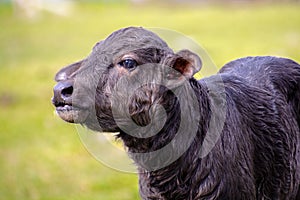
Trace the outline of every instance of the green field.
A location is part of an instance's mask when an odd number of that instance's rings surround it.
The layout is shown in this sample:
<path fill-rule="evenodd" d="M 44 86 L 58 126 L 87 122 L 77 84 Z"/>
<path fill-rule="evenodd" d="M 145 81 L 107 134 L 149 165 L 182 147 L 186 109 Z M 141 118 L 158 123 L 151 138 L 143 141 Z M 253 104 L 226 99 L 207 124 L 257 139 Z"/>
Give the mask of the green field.
<path fill-rule="evenodd" d="M 63 122 L 54 115 L 53 108 L 50 101 L 54 84 L 53 77 L 56 71 L 63 66 L 83 58 L 88 54 L 95 43 L 117 29 L 128 26 L 159 27 L 178 31 L 191 37 L 206 50 L 216 65 L 220 67 L 227 62 L 236 58 L 251 55 L 271 55 L 288 57 L 300 62 L 300 4 L 260 5 L 233 5 L 179 6 L 169 7 L 165 5 L 157 6 L 136 6 L 124 4 L 110 4 L 82 3 L 75 6 L 71 15 L 63 17 L 44 11 L 35 19 L 28 19 L 20 14 L 8 4 L 0 4 L 0 200 L 15 200 L 55 199 L 60 200 L 81 199 L 121 200 L 138 199 L 137 174 L 126 173 L 111 169 L 100 163 L 89 154 L 80 141 L 74 126 Z"/>

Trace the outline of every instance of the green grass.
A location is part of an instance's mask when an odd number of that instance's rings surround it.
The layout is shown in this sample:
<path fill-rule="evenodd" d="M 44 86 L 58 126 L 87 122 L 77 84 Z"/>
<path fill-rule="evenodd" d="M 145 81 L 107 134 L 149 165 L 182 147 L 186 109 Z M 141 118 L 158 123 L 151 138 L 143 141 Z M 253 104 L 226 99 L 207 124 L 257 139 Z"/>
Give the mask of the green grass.
<path fill-rule="evenodd" d="M 122 27 L 129 26 L 160 27 L 178 31 L 191 37 L 205 49 L 218 67 L 233 59 L 249 55 L 273 55 L 287 57 L 300 61 L 300 5 L 259 5 L 184 7 L 180 6 L 168 7 L 118 5 L 88 4 L 83 3 L 75 7 L 72 16 L 64 17 L 56 16 L 46 12 L 42 13 L 38 19 L 30 20 L 17 16 L 9 5 L 0 5 L 0 157 L 0 200 L 27 199 L 55 199 L 60 200 L 81 199 L 103 199 L 108 200 L 123 199 L 138 199 L 137 176 L 133 174 L 125 173 L 111 169 L 96 161 L 84 148 L 73 125 L 64 123 L 53 114 L 53 108 L 50 102 L 54 83 L 53 78 L 55 72 L 63 66 L 85 57 L 90 52 L 93 45 L 113 31 Z"/>

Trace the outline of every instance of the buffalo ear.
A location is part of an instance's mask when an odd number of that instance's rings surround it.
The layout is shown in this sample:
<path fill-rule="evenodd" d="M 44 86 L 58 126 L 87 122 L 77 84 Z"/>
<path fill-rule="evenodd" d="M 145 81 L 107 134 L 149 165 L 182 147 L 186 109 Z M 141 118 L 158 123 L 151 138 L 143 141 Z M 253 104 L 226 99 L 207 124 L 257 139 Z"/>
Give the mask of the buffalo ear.
<path fill-rule="evenodd" d="M 202 62 L 199 56 L 196 54 L 188 50 L 182 50 L 178 52 L 175 55 L 170 67 L 171 67 L 182 74 L 183 75 L 187 78 L 190 78 L 201 69 L 202 65 Z"/>
<path fill-rule="evenodd" d="M 80 68 L 82 64 L 85 60 L 81 60 L 81 61 L 76 62 L 65 67 L 60 70 L 56 73 L 55 78 L 54 78 L 57 82 L 66 80 L 75 72 Z"/>

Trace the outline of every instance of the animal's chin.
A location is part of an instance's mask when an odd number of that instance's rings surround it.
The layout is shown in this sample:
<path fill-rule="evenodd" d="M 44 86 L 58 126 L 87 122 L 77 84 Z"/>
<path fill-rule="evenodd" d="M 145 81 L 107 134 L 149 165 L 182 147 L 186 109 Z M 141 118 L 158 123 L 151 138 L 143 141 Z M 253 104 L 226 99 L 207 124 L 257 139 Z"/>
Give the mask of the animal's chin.
<path fill-rule="evenodd" d="M 107 119 L 99 117 L 99 118 L 92 114 L 89 109 L 86 109 L 71 105 L 72 104 L 64 104 L 60 103 L 56 108 L 56 114 L 63 120 L 69 123 L 76 123 L 81 124 L 86 127 L 94 131 L 101 132 L 118 132 L 120 131 L 118 127 L 114 124 L 108 123 L 107 125 Z"/>
<path fill-rule="evenodd" d="M 71 123 L 84 123 L 86 120 L 89 114 L 89 111 L 85 109 L 80 108 L 72 106 L 73 105 L 64 105 L 56 107 L 56 112 L 59 117 L 65 121 Z"/>

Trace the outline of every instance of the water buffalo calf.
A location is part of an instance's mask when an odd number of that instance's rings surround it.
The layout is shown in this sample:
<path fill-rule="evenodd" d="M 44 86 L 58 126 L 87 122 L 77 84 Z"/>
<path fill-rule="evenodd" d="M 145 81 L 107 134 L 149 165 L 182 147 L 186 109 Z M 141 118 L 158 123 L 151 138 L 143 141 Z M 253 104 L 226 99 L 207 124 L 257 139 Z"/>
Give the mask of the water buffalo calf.
<path fill-rule="evenodd" d="M 136 27 L 129 27 L 114 32 L 107 38 L 97 43 L 88 57 L 78 62 L 61 69 L 56 75 L 57 84 L 54 88 L 54 96 L 52 100 L 58 115 L 67 122 L 78 123 L 97 131 L 118 132 L 117 137 L 123 141 L 129 155 L 136 163 L 139 174 L 139 188 L 142 199 L 244 199 L 300 199 L 299 185 L 300 179 L 300 135 L 299 131 L 300 119 L 300 65 L 290 59 L 271 57 L 246 57 L 228 63 L 215 75 L 199 80 L 194 80 L 193 75 L 201 69 L 202 63 L 198 55 L 188 50 L 173 52 L 164 41 L 151 31 Z"/>

